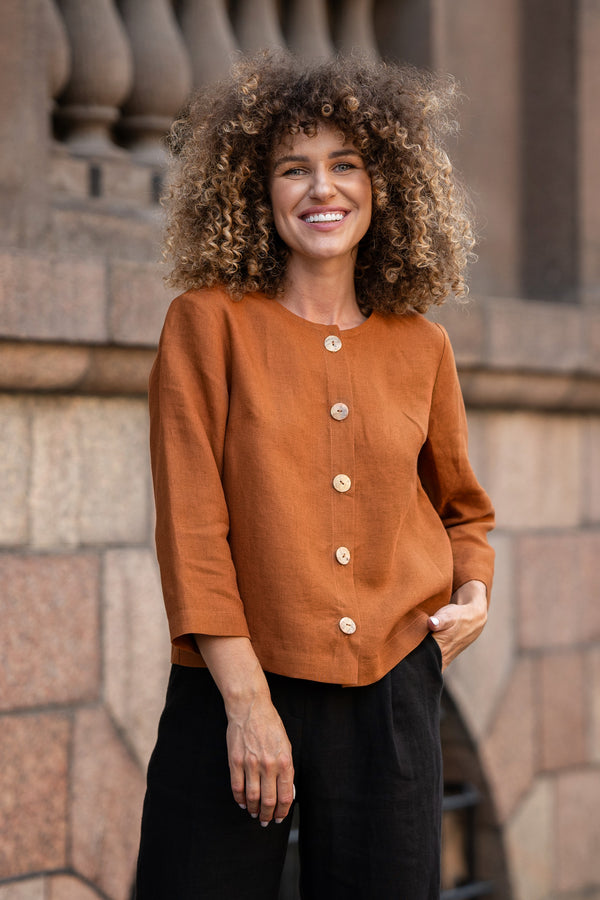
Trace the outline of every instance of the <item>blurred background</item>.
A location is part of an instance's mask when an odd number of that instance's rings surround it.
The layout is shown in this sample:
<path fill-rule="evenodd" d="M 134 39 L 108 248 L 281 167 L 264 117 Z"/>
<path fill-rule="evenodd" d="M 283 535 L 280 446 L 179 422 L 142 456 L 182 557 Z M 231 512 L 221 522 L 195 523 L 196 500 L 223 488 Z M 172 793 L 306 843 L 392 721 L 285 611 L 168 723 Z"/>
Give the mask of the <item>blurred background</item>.
<path fill-rule="evenodd" d="M 232 54 L 277 45 L 314 58 L 350 48 L 455 74 L 462 85 L 461 135 L 448 149 L 474 194 L 481 240 L 467 307 L 451 304 L 436 314 L 451 332 L 468 410 L 473 463 L 497 507 L 497 577 L 485 635 L 448 670 L 442 727 L 447 784 L 444 829 L 444 898 L 490 897 L 500 900 L 595 900 L 600 898 L 600 148 L 600 3 L 596 0 L 141 0 L 1 0 L 0 31 L 0 900 L 129 900 L 133 880 L 145 770 L 164 694 L 170 651 L 153 549 L 153 512 L 147 448 L 146 382 L 169 297 L 162 284 L 160 195 L 165 175 L 161 139 L 191 88 L 226 72 Z M 295 897 L 293 848 L 282 896 Z"/>

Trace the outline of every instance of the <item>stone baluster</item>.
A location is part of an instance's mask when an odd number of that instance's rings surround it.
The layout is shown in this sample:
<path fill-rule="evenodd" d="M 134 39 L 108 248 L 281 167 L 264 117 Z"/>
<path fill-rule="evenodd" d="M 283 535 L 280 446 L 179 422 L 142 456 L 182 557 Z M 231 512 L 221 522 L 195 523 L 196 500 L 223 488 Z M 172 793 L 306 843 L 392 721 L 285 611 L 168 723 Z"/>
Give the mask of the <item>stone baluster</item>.
<path fill-rule="evenodd" d="M 234 25 L 241 48 L 245 53 L 253 53 L 263 49 L 286 47 L 280 27 L 275 0 L 239 0 L 234 17 Z"/>
<path fill-rule="evenodd" d="M 329 34 L 326 4 L 323 0 L 295 0 L 289 5 L 289 9 L 286 19 L 286 35 L 289 48 L 295 53 L 309 61 L 316 61 L 330 57 L 333 53 L 333 48 Z"/>
<path fill-rule="evenodd" d="M 122 152 L 111 141 L 111 127 L 118 117 L 118 107 L 129 92 L 132 80 L 132 59 L 125 32 L 113 4 L 113 0 L 58 0 L 70 43 L 72 60 L 71 75 L 66 88 L 61 97 L 57 116 L 64 130 L 66 142 L 74 153 L 89 155 L 118 155 Z"/>
<path fill-rule="evenodd" d="M 52 115 L 55 105 L 55 99 L 66 86 L 69 76 L 71 65 L 71 55 L 65 26 L 53 0 L 41 0 L 39 8 L 40 22 L 46 43 L 46 70 L 49 114 Z"/>
<path fill-rule="evenodd" d="M 378 58 L 379 54 L 374 29 L 374 0 L 344 0 L 338 6 L 333 28 L 336 47 L 342 52 L 347 53 L 357 50 L 372 58 Z"/>
<path fill-rule="evenodd" d="M 122 109 L 122 118 L 119 123 L 119 133 L 141 161 L 156 164 L 163 162 L 164 154 L 161 143 L 174 117 L 184 104 L 191 87 L 191 70 L 186 49 L 175 18 L 170 0 L 117 0 L 132 49 L 134 68 L 133 86 Z"/>
<path fill-rule="evenodd" d="M 224 0 L 180 0 L 177 8 L 182 34 L 187 47 L 192 69 L 193 86 L 197 88 L 226 74 L 231 64 L 233 56 L 237 49 L 237 42 L 225 6 Z"/>

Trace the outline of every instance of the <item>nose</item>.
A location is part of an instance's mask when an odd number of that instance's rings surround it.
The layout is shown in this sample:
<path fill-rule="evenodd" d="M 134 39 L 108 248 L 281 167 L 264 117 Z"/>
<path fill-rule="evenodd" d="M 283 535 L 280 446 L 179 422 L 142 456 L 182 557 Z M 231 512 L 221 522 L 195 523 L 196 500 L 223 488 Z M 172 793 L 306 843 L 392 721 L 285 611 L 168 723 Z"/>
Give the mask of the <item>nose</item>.
<path fill-rule="evenodd" d="M 336 190 L 332 177 L 325 167 L 319 167 L 315 169 L 312 180 L 310 193 L 315 199 L 324 200 L 330 199 L 334 194 Z"/>

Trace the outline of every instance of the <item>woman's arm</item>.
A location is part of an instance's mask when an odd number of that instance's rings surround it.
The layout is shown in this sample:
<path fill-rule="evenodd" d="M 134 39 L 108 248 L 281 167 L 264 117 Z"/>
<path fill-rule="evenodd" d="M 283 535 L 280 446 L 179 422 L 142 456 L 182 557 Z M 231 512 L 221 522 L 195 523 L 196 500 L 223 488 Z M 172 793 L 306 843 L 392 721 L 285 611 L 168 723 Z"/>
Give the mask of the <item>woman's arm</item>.
<path fill-rule="evenodd" d="M 227 744 L 233 796 L 240 806 L 247 809 L 253 818 L 259 817 L 261 824 L 266 827 L 273 817 L 278 824 L 288 814 L 294 795 L 292 749 L 283 724 L 272 702 L 266 678 L 248 638 L 204 635 L 195 634 L 194 639 L 223 697 L 228 722 L 227 733 Z"/>
<path fill-rule="evenodd" d="M 454 570 L 451 602 L 437 611 L 428 621 L 430 630 L 434 632 L 440 645 L 444 668 L 481 633 L 486 621 L 493 570 L 494 552 L 487 540 L 487 532 L 494 526 L 494 512 L 491 502 L 474 475 L 468 457 L 466 415 L 452 350 L 446 332 L 442 329 L 444 336 L 444 346 L 432 397 L 428 433 L 419 461 L 419 473 L 421 481 L 445 528 L 452 548 Z"/>
<path fill-rule="evenodd" d="M 289 811 L 293 790 L 293 773 L 290 743 L 271 699 L 266 679 L 252 648 L 228 540 L 229 515 L 221 480 L 229 394 L 229 348 L 218 302 L 213 296 L 189 294 L 175 300 L 168 311 L 150 381 L 151 454 L 157 514 L 156 539 L 164 596 L 172 640 L 180 649 L 201 653 L 223 696 L 228 719 L 227 742 L 234 798 L 265 825 L 274 817 L 282 820 Z"/>
<path fill-rule="evenodd" d="M 453 592 L 471 580 L 482 581 L 486 586 L 489 600 L 493 571 L 494 552 L 487 539 L 487 534 L 494 526 L 494 511 L 491 501 L 477 480 L 468 458 L 468 434 L 466 414 L 452 349 L 446 332 L 438 325 L 444 336 L 443 350 L 432 395 L 427 436 L 419 457 L 418 472 L 422 485 L 444 526 L 452 548 L 453 564 Z"/>

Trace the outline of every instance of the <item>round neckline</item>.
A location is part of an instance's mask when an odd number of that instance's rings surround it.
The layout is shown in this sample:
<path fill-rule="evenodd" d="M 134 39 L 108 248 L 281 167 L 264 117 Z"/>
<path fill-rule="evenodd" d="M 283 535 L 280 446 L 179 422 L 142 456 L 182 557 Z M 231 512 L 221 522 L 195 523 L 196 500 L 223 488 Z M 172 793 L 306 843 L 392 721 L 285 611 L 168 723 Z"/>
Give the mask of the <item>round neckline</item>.
<path fill-rule="evenodd" d="M 364 321 L 357 325 L 350 328 L 340 328 L 340 326 L 334 323 L 329 324 L 316 322 L 305 318 L 293 312 L 283 305 L 275 298 L 269 298 L 261 294 L 260 295 L 265 301 L 274 305 L 290 321 L 294 321 L 298 324 L 319 331 L 324 334 L 334 333 L 340 335 L 351 336 L 362 331 L 373 321 L 375 315 L 372 311 Z"/>

